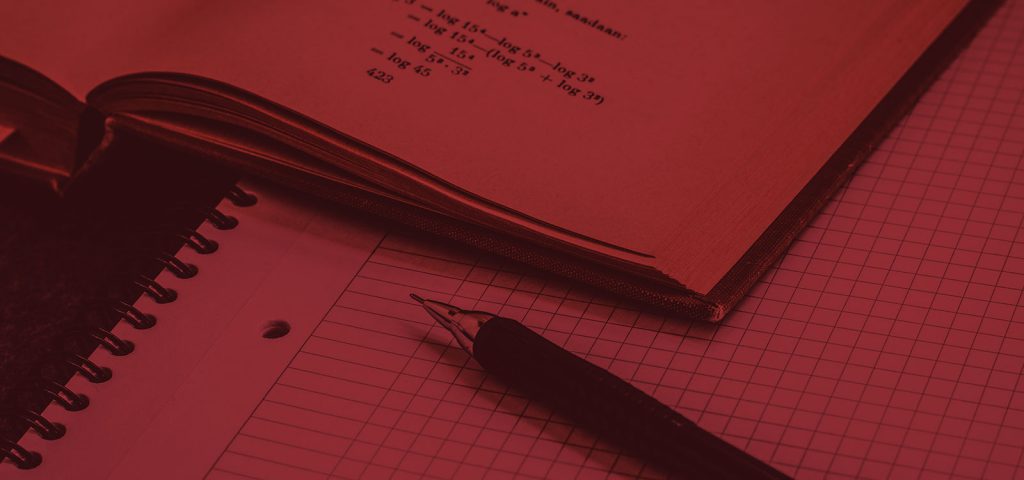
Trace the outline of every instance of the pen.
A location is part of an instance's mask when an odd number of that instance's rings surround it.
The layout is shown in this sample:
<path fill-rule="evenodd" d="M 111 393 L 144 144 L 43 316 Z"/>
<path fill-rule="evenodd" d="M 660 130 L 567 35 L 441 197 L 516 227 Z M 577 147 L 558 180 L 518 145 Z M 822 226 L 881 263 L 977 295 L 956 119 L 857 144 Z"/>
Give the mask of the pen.
<path fill-rule="evenodd" d="M 704 430 L 672 409 L 611 373 L 567 351 L 514 320 L 479 311 L 469 311 L 411 294 L 437 322 L 446 328 L 463 348 L 487 371 L 538 400 L 544 401 L 557 412 L 635 455 L 648 460 L 675 476 L 690 478 L 708 478 L 779 479 L 788 477 L 777 470 Z"/>

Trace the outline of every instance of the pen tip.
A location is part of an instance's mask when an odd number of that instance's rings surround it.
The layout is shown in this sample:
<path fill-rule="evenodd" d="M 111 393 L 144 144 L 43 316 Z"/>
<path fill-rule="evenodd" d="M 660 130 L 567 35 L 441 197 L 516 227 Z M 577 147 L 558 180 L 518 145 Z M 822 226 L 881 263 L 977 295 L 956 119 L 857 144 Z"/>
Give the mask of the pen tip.
<path fill-rule="evenodd" d="M 409 296 L 414 300 L 421 304 L 425 303 L 425 299 L 419 296 L 414 293 L 410 293 Z"/>

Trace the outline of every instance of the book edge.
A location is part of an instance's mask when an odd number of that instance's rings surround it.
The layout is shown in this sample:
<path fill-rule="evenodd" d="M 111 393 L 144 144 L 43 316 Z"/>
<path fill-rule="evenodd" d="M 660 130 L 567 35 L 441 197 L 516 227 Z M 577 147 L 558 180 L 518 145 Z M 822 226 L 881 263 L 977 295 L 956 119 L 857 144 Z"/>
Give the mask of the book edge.
<path fill-rule="evenodd" d="M 898 123 L 911 109 L 920 97 L 968 44 L 1005 1 L 1001 0 L 971 0 L 911 66 L 847 139 L 722 279 L 704 297 L 708 302 L 719 306 L 723 314 L 733 308 L 753 286 L 781 257 L 806 226 Z"/>

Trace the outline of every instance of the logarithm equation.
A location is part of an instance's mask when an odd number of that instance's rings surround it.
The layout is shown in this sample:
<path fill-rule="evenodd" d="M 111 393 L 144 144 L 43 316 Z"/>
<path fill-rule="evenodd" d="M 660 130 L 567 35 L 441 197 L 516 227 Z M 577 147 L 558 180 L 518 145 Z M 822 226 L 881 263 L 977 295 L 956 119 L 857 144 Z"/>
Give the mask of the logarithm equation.
<path fill-rule="evenodd" d="M 371 47 L 373 62 L 365 71 L 369 79 L 387 85 L 410 81 L 471 81 L 475 71 L 487 69 L 521 77 L 521 81 L 557 91 L 572 99 L 598 106 L 605 104 L 606 96 L 600 92 L 596 76 L 578 67 L 565 59 L 549 57 L 542 53 L 541 47 L 505 35 L 474 19 L 447 8 L 443 8 L 418 0 L 390 0 L 395 5 L 396 29 L 382 33 L 380 43 Z M 514 8 L 507 3 L 496 0 L 479 0 L 483 5 L 509 18 L 524 19 L 529 17 L 529 10 Z"/>

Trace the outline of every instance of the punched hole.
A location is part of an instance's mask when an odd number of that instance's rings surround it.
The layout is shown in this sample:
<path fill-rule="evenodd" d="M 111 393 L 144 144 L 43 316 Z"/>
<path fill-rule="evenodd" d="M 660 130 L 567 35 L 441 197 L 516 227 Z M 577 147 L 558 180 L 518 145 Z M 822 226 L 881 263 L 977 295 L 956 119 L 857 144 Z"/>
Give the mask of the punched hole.
<path fill-rule="evenodd" d="M 291 328 L 288 322 L 281 320 L 275 320 L 267 323 L 263 328 L 261 334 L 263 338 L 271 339 L 275 339 L 283 337 L 289 333 Z"/>

